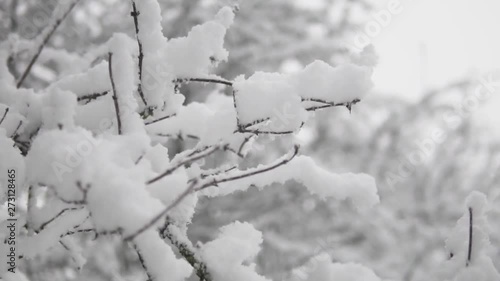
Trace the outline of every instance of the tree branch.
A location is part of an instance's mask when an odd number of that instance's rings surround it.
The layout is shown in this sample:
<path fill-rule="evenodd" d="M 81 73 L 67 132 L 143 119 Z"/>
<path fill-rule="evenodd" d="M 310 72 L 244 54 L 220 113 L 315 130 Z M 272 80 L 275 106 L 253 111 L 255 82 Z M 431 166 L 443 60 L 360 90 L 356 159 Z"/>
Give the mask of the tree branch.
<path fill-rule="evenodd" d="M 174 114 L 169 115 L 159 118 L 158 119 L 147 122 L 145 122 L 145 125 L 150 125 L 158 122 L 169 118 L 174 117 L 176 116 L 175 112 Z"/>
<path fill-rule="evenodd" d="M 30 61 L 27 67 L 23 73 L 22 74 L 16 85 L 17 88 L 20 88 L 26 78 L 30 72 L 34 64 L 37 60 L 43 49 L 48 42 L 51 37 L 62 22 L 76 5 L 79 1 L 80 0 L 74 0 L 60 18 L 56 19 L 55 23 L 51 26 L 47 27 L 50 28 L 50 29 L 44 38 L 42 42 L 38 47 L 36 52 Z"/>
<path fill-rule="evenodd" d="M 142 90 L 142 77 L 143 59 L 144 57 L 142 44 L 139 37 L 139 32 L 138 17 L 140 13 L 141 12 L 137 11 L 136 4 L 134 0 L 132 0 L 132 9 L 133 9 L 130 15 L 133 17 L 134 21 L 136 38 L 138 46 L 139 53 L 138 56 L 138 86 L 137 90 L 140 96 L 142 101 L 146 107 L 148 106 L 144 94 Z"/>
<path fill-rule="evenodd" d="M 172 167 L 166 170 L 152 179 L 147 181 L 146 184 L 151 184 L 171 174 L 176 170 L 181 167 L 187 164 L 203 158 L 208 156 L 220 148 L 217 146 L 213 147 L 211 148 L 213 149 L 208 149 L 208 151 L 204 153 L 201 153 L 193 157 L 185 159 Z"/>
<path fill-rule="evenodd" d="M 313 98 L 302 98 L 302 102 L 306 102 L 308 101 L 322 103 L 322 105 L 306 108 L 307 111 L 315 111 L 321 109 L 332 107 L 341 106 L 346 106 L 350 113 L 353 105 L 361 101 L 359 100 L 361 99 L 355 99 L 349 102 L 337 103 L 333 102 L 329 102 L 325 100 Z"/>
<path fill-rule="evenodd" d="M 9 111 L 9 107 L 6 107 L 5 111 L 1 119 L 0 118 L 0 123 L 1 125 L 6 117 L 6 115 L 7 115 Z"/>
<path fill-rule="evenodd" d="M 155 216 L 146 224 L 135 232 L 128 236 L 123 239 L 126 241 L 131 241 L 136 237 L 151 227 L 156 223 L 165 215 L 172 209 L 178 205 L 184 198 L 192 192 L 194 191 L 195 185 L 196 185 L 198 181 L 194 180 L 185 191 L 181 194 L 168 206 L 165 209 Z"/>
<path fill-rule="evenodd" d="M 179 78 L 172 81 L 175 83 L 197 82 L 220 84 L 221 84 L 232 87 L 233 86 L 233 82 L 224 79 L 208 78 Z"/>
<path fill-rule="evenodd" d="M 132 243 L 133 248 L 134 248 L 138 255 L 139 260 L 148 278 L 147 281 L 153 281 L 153 277 L 152 276 L 148 270 L 148 269 L 145 263 L 144 259 L 141 254 L 136 244 Z"/>
<path fill-rule="evenodd" d="M 118 134 L 121 135 L 122 133 L 121 126 L 120 109 L 118 104 L 118 100 L 116 90 L 115 83 L 113 78 L 112 65 L 112 54 L 113 53 L 109 52 L 109 61 L 108 65 L 109 69 L 109 74 L 112 86 L 113 92 L 113 98 L 114 104 L 117 120 Z"/>
<path fill-rule="evenodd" d="M 94 93 L 78 97 L 77 100 L 79 102 L 84 101 L 86 105 L 87 104 L 92 101 L 95 100 L 100 97 L 107 95 L 110 92 L 108 91 L 104 91 L 99 93 Z"/>
<path fill-rule="evenodd" d="M 225 178 L 216 179 L 216 178 L 208 182 L 203 184 L 195 189 L 195 191 L 198 191 L 211 186 L 216 186 L 221 183 L 232 181 L 244 178 L 253 176 L 259 174 L 264 173 L 277 168 L 288 163 L 289 162 L 298 154 L 300 146 L 296 145 L 295 144 L 294 149 L 294 150 L 291 156 L 277 163 L 261 169 L 250 171 L 252 172 L 243 173 L 238 175 L 232 176 Z"/>
<path fill-rule="evenodd" d="M 171 224 L 169 216 L 167 217 L 164 225 L 159 230 L 159 234 L 162 239 L 168 239 L 172 245 L 176 247 L 180 253 L 184 258 L 195 270 L 197 275 L 200 279 L 200 281 L 212 281 L 212 277 L 208 271 L 206 264 L 201 261 L 197 258 L 194 250 L 185 243 L 179 242 L 169 230 L 168 228 Z"/>
<path fill-rule="evenodd" d="M 70 208 L 65 208 L 63 209 L 57 214 L 53 217 L 47 221 L 41 224 L 37 231 L 39 232 L 45 229 L 46 226 L 54 221 L 67 212 L 72 211 L 78 210 L 82 210 L 84 208 L 82 207 L 74 207 Z"/>
<path fill-rule="evenodd" d="M 176 134 L 178 135 L 169 134 L 157 133 L 156 136 L 172 138 L 176 138 L 182 141 L 184 141 L 185 138 L 193 139 L 194 140 L 200 140 L 200 137 L 199 137 L 195 135 L 190 134 L 184 135 L 182 133 Z"/>

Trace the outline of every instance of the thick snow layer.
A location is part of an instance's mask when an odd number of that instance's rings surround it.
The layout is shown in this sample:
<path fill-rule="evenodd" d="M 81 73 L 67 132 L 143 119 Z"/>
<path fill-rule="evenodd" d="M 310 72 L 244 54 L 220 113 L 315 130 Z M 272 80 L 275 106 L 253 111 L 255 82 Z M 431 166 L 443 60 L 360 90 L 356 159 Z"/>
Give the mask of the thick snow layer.
<path fill-rule="evenodd" d="M 301 99 L 293 85 L 289 83 L 285 75 L 265 73 L 260 72 L 253 75 L 245 81 L 241 76 L 235 80 L 234 86 L 236 98 L 236 104 L 239 120 L 241 125 L 250 124 L 258 120 L 268 119 L 269 126 L 268 129 L 275 131 L 293 131 L 299 128 L 302 123 L 306 121 L 307 114 L 302 105 Z"/>
<path fill-rule="evenodd" d="M 112 54 L 112 66 L 113 78 L 116 92 L 112 95 L 116 95 L 118 104 L 121 122 L 123 133 L 142 132 L 144 131 L 144 125 L 142 120 L 137 112 L 138 105 L 137 100 L 134 96 L 136 85 L 135 65 L 131 55 L 130 49 L 125 46 L 128 42 L 128 37 L 123 34 L 115 33 L 110 41 L 110 51 Z"/>
<path fill-rule="evenodd" d="M 305 67 L 302 71 L 291 75 L 289 81 L 301 97 L 306 98 L 314 98 L 336 103 L 349 102 L 355 99 L 362 99 L 372 87 L 371 77 L 372 69 L 368 67 L 351 64 L 340 65 L 335 68 L 322 61 L 315 61 Z"/>
<path fill-rule="evenodd" d="M 228 281 L 232 280 L 253 281 L 267 281 L 270 280 L 256 273 L 252 262 L 260 250 L 260 246 L 263 241 L 261 232 L 257 231 L 252 225 L 247 223 L 235 222 L 235 223 L 222 227 L 217 239 L 200 246 L 200 255 L 202 259 L 206 264 L 215 280 Z"/>
<path fill-rule="evenodd" d="M 161 21 L 162 21 L 161 12 L 160 6 L 157 0 L 133 0 L 139 13 L 138 18 L 139 39 L 143 45 L 143 49 L 145 54 L 153 54 L 157 52 L 163 48 L 166 42 L 166 39 L 163 35 Z"/>
<path fill-rule="evenodd" d="M 163 241 L 155 230 L 148 230 L 143 233 L 134 239 L 134 242 L 138 251 L 144 260 L 144 265 L 147 271 L 154 280 L 163 281 L 183 281 L 191 275 L 192 267 L 185 260 L 177 259 L 170 246 Z"/>
<path fill-rule="evenodd" d="M 214 93 L 209 96 L 206 103 L 193 102 L 185 106 L 180 107 L 176 115 L 172 117 L 150 125 L 147 128 L 149 133 L 157 136 L 156 139 L 160 140 L 164 140 L 166 136 L 175 137 L 180 135 L 184 138 L 195 137 L 199 139 L 199 145 L 214 145 L 219 143 L 223 140 L 226 141 L 235 138 L 242 139 L 233 133 L 237 129 L 236 122 L 236 115 L 231 98 L 220 94 Z"/>
<path fill-rule="evenodd" d="M 305 266 L 294 270 L 292 280 L 321 281 L 329 281 L 333 280 L 340 281 L 380 281 L 381 279 L 371 270 L 359 264 L 351 263 L 347 263 L 343 264 L 339 263 L 332 263 L 330 257 L 326 254 L 322 254 L 312 258 Z"/>
<path fill-rule="evenodd" d="M 87 70 L 86 72 L 74 74 L 62 77 L 61 79 L 52 84 L 48 89 L 57 88 L 64 90 L 70 91 L 74 93 L 79 97 L 95 93 L 101 93 L 107 91 L 111 89 L 111 84 L 109 78 L 108 64 L 104 60 L 98 64 Z"/>
<path fill-rule="evenodd" d="M 314 61 L 299 72 L 291 74 L 283 74 L 258 72 L 246 79 L 239 77 L 234 82 L 236 104 L 240 125 L 246 125 L 261 120 L 269 120 L 265 122 L 266 128 L 275 131 L 296 131 L 307 118 L 305 109 L 313 105 L 325 105 L 325 103 L 348 103 L 363 98 L 372 87 L 371 77 L 372 67 L 347 64 L 333 67 L 322 61 Z"/>
<path fill-rule="evenodd" d="M 361 210 L 365 210 L 373 206 L 379 202 L 375 181 L 371 176 L 364 174 L 334 174 L 317 165 L 310 157 L 304 156 L 297 156 L 290 162 L 267 172 L 221 184 L 216 187 L 210 187 L 201 193 L 208 196 L 221 196 L 229 194 L 239 190 L 245 190 L 251 186 L 264 187 L 276 183 L 284 184 L 288 180 L 292 179 L 303 184 L 312 194 L 316 194 L 322 198 L 334 198 L 340 200 L 351 199 L 357 208 Z M 243 171 L 233 170 L 228 175 L 235 176 L 245 174 L 262 169 L 263 165 Z M 286 156 L 277 160 L 272 163 L 278 163 L 291 156 Z M 218 179 L 226 176 L 222 175 L 214 178 Z"/>
<path fill-rule="evenodd" d="M 224 48 L 224 37 L 227 29 L 233 21 L 234 16 L 230 8 L 225 7 L 216 16 L 215 20 L 206 22 L 200 25 L 193 27 L 186 37 L 176 38 L 169 40 L 166 47 L 163 52 L 164 52 L 166 60 L 172 67 L 173 74 L 178 78 L 204 77 L 208 74 L 210 69 L 215 66 L 221 61 L 226 61 L 228 57 L 228 52 Z"/>
<path fill-rule="evenodd" d="M 75 124 L 74 120 L 77 103 L 76 95 L 69 91 L 65 91 L 55 88 L 43 96 L 42 107 L 42 123 L 44 129 L 73 128 Z"/>

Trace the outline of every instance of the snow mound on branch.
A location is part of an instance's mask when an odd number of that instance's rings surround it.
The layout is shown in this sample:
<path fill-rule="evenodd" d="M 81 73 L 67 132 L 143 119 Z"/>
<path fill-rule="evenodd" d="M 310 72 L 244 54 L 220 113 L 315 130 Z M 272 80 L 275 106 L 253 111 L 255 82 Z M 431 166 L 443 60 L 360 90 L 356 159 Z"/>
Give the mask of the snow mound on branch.
<path fill-rule="evenodd" d="M 79 97 L 90 94 L 95 93 L 101 93 L 107 91 L 111 89 L 111 84 L 109 79 L 108 66 L 107 62 L 103 61 L 98 64 L 88 69 L 86 72 L 69 75 L 63 77 L 49 86 L 48 91 L 54 88 L 58 88 L 62 90 L 70 91 L 74 93 Z"/>
<path fill-rule="evenodd" d="M 276 183 L 282 184 L 291 179 L 303 184 L 312 194 L 316 194 L 323 199 L 330 198 L 334 198 L 340 200 L 351 199 L 355 206 L 362 211 L 369 209 L 379 202 L 379 199 L 374 178 L 365 174 L 355 174 L 351 173 L 341 174 L 334 174 L 317 165 L 310 157 L 300 155 L 296 157 L 286 164 L 266 172 L 224 183 L 220 183 L 217 187 L 211 187 L 201 191 L 201 194 L 209 196 L 224 196 L 239 190 L 246 190 L 251 186 L 264 187 Z M 228 176 L 235 176 L 247 174 L 261 169 L 266 166 L 270 166 L 281 162 L 291 156 L 286 156 L 275 161 L 271 164 L 258 166 L 244 171 L 231 171 Z M 220 179 L 226 176 L 215 176 L 214 179 Z"/>
<path fill-rule="evenodd" d="M 371 77 L 372 71 L 371 67 L 360 66 L 353 64 L 347 64 L 333 67 L 322 61 L 317 60 L 308 65 L 300 72 L 290 75 L 290 82 L 301 97 L 318 99 L 338 103 L 349 102 L 354 100 L 363 98 L 372 87 Z"/>
<path fill-rule="evenodd" d="M 261 232 L 257 230 L 250 224 L 236 221 L 232 224 L 222 227 L 218 236 L 216 239 L 201 246 L 200 249 L 200 255 L 202 259 L 206 264 L 215 281 L 216 280 L 227 281 L 239 280 L 244 281 L 269 281 L 269 279 L 259 275 L 254 271 L 255 264 L 251 263 L 255 258 L 260 250 L 260 246 L 263 241 Z M 249 265 L 244 265 L 250 263 Z"/>
<path fill-rule="evenodd" d="M 138 26 L 139 32 L 138 37 L 141 42 L 143 47 L 144 53 L 149 54 L 153 54 L 157 52 L 163 48 L 167 40 L 163 35 L 161 23 L 162 19 L 160 6 L 157 0 L 133 0 L 139 13 L 138 18 Z"/>
<path fill-rule="evenodd" d="M 217 93 L 213 93 L 207 97 L 206 103 L 193 102 L 185 106 L 180 107 L 176 115 L 156 123 L 147 126 L 147 129 L 150 134 L 156 135 L 155 139 L 162 141 L 167 136 L 173 137 L 180 136 L 185 139 L 194 138 L 198 138 L 200 146 L 207 145 L 216 145 L 222 141 L 229 142 L 233 139 L 238 139 L 237 143 L 241 143 L 242 136 L 233 133 L 236 129 L 236 114 L 233 106 L 233 102 L 230 97 Z"/>
<path fill-rule="evenodd" d="M 136 88 L 135 77 L 135 64 L 131 56 L 131 51 L 125 47 L 128 41 L 128 37 L 124 34 L 114 34 L 110 42 L 110 51 L 113 55 L 112 60 L 112 70 L 116 93 L 112 93 L 117 96 L 117 102 L 119 109 L 122 129 L 124 133 L 137 132 L 144 132 L 144 127 L 143 122 L 139 115 L 136 111 L 138 107 L 137 100 L 134 96 L 134 93 Z"/>
<path fill-rule="evenodd" d="M 329 281 L 333 280 L 338 281 L 380 281 L 381 279 L 370 269 L 362 265 L 353 263 L 347 263 L 343 264 L 339 263 L 332 263 L 330 258 L 326 253 L 313 258 L 304 266 L 293 271 L 293 281 L 303 280 L 308 281 Z"/>
<path fill-rule="evenodd" d="M 202 77 L 207 75 L 208 71 L 220 61 L 226 61 L 228 57 L 228 52 L 224 47 L 224 39 L 227 29 L 232 23 L 234 15 L 230 8 L 225 7 L 217 14 L 215 20 L 206 22 L 202 24 L 193 27 L 186 37 L 176 38 L 172 39 L 168 42 L 164 52 L 168 64 L 172 66 L 172 70 L 174 75 L 179 78 Z"/>
<path fill-rule="evenodd" d="M 234 86 L 236 98 L 236 106 L 240 123 L 242 125 L 250 124 L 254 122 L 268 118 L 269 130 L 280 132 L 281 131 L 296 130 L 307 119 L 307 113 L 302 105 L 301 99 L 293 85 L 287 80 L 285 75 L 280 74 L 257 72 L 245 81 L 242 76 L 238 77 L 234 82 Z"/>
<path fill-rule="evenodd" d="M 329 105 L 343 103 L 344 105 L 362 98 L 368 93 L 372 86 L 371 77 L 372 71 L 371 67 L 352 64 L 341 65 L 337 67 L 333 67 L 322 61 L 314 61 L 299 72 L 290 74 L 282 74 L 258 72 L 246 79 L 240 76 L 235 81 L 233 85 L 235 92 L 236 107 L 240 125 L 249 125 L 264 119 L 268 121 L 258 125 L 259 129 L 263 125 L 273 131 L 296 131 L 307 118 L 306 109 L 314 106 Z"/>
<path fill-rule="evenodd" d="M 47 129 L 68 128 L 73 128 L 75 124 L 74 120 L 75 116 L 75 112 L 77 105 L 77 100 L 75 94 L 69 91 L 65 91 L 55 88 L 50 90 L 47 94 L 43 95 L 42 108 L 42 121 L 43 127 Z"/>

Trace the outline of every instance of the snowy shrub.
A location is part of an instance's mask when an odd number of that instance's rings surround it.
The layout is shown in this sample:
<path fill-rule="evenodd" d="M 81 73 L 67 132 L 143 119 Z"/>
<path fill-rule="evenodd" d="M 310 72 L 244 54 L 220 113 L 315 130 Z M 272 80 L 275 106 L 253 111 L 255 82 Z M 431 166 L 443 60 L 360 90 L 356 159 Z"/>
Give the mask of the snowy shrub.
<path fill-rule="evenodd" d="M 80 241 L 112 236 L 136 251 L 143 269 L 149 280 L 185 280 L 194 274 L 201 280 L 270 280 L 257 273 L 253 262 L 260 249 L 262 234 L 249 223 L 235 222 L 220 229 L 219 238 L 204 244 L 191 242 L 186 233 L 199 200 L 246 190 L 253 185 L 260 188 L 293 179 L 321 198 L 349 199 L 359 210 L 366 210 L 379 202 L 374 179 L 366 174 L 335 174 L 316 164 L 312 158 L 300 154 L 299 145 L 289 144 L 289 152 L 272 161 L 247 169 L 245 159 L 255 151 L 253 143 L 266 136 L 283 137 L 297 133 L 314 111 L 334 107 L 351 107 L 362 99 L 371 87 L 372 65 L 349 64 L 334 67 L 317 60 L 294 74 L 266 73 L 258 72 L 248 78 L 241 76 L 231 81 L 210 73 L 213 68 L 228 59 L 228 51 L 224 49 L 224 37 L 235 16 L 233 8 L 225 7 L 211 20 L 195 27 L 184 37 L 169 40 L 162 35 L 161 12 L 156 0 L 131 1 L 131 13 L 135 26 L 135 38 L 117 32 L 105 43 L 72 60 L 72 72 L 63 74 L 53 83 L 42 89 L 24 88 L 25 80 L 47 41 L 78 1 L 67 1 L 60 6 L 55 18 L 33 42 L 25 42 L 11 35 L 0 47 L 0 191 L 0 222 L 6 227 L 14 218 L 17 226 L 13 232 L 3 226 L 0 231 L 2 253 L 10 253 L 9 237 L 15 235 L 15 255 L 18 262 L 34 259 L 61 245 L 71 254 L 73 267 L 80 271 L 86 264 Z M 304 271 L 306 280 L 379 280 L 372 271 L 355 264 L 340 265 L 324 258 L 316 268 Z M 179 88 L 186 83 L 210 83 L 222 86 L 208 96 L 205 103 L 187 103 Z M 17 47 L 29 44 L 33 58 L 17 81 L 9 71 L 7 62 Z M 9 266 L 9 257 L 1 254 L 0 272 L 9 280 L 22 280 L 21 268 Z M 172 155 L 165 143 L 169 139 L 186 140 L 186 148 Z M 211 165 L 205 160 L 220 154 L 225 155 L 223 164 Z M 372 57 L 371 49 L 367 49 L 361 56 Z"/>

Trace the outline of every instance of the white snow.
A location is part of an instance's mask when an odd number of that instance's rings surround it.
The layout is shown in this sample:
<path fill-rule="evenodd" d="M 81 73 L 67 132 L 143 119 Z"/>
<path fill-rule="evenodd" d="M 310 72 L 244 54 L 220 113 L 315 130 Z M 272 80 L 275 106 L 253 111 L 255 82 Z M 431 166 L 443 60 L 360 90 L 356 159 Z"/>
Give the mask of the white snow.
<path fill-rule="evenodd" d="M 310 157 L 304 156 L 297 156 L 286 164 L 267 172 L 221 184 L 216 187 L 210 187 L 200 193 L 209 196 L 223 196 L 239 190 L 245 190 L 251 186 L 264 187 L 276 183 L 282 184 L 291 179 L 303 184 L 312 194 L 316 194 L 322 198 L 334 198 L 340 200 L 351 199 L 357 208 L 361 210 L 366 210 L 372 207 L 379 202 L 375 181 L 372 177 L 365 174 L 355 174 L 351 173 L 341 174 L 332 173 L 317 165 Z M 229 173 L 230 176 L 234 176 L 246 174 L 261 169 L 264 165 L 242 171 L 238 170 L 234 170 Z M 285 156 L 268 165 L 278 164 L 291 156 Z M 226 175 L 214 176 L 215 179 L 222 179 Z"/>
<path fill-rule="evenodd" d="M 490 246 L 489 235 L 489 227 L 486 215 L 488 208 L 488 201 L 485 195 L 474 190 L 468 197 L 466 201 L 466 210 L 463 216 L 458 220 L 457 224 L 446 241 L 446 249 L 454 255 L 444 265 L 441 273 L 446 280 L 461 281 L 469 280 L 484 281 L 491 281 L 500 280 L 500 273 L 496 270 L 491 257 L 489 255 L 488 250 Z M 470 217 L 470 209 L 472 212 L 472 242 L 469 261 Z"/>
<path fill-rule="evenodd" d="M 216 66 L 218 62 L 226 61 L 228 57 L 228 52 L 224 48 L 224 37 L 226 33 L 226 29 L 231 25 L 234 16 L 230 8 L 225 7 L 217 15 L 215 20 L 206 22 L 202 24 L 193 27 L 186 37 L 175 38 L 168 41 L 166 48 L 163 50 L 166 60 L 171 67 L 175 77 L 180 78 L 206 77 L 212 67 Z"/>
<path fill-rule="evenodd" d="M 240 76 L 234 82 L 237 110 L 241 125 L 251 124 L 252 122 L 269 118 L 269 122 L 263 123 L 267 129 L 275 131 L 296 131 L 307 118 L 305 109 L 314 105 L 323 105 L 327 103 L 347 103 L 362 98 L 368 93 L 372 86 L 371 78 L 372 68 L 367 66 L 360 66 L 353 64 L 347 64 L 333 67 L 322 61 L 314 61 L 302 70 L 291 74 L 283 74 L 258 72 L 246 79 Z M 262 127 L 262 124 L 253 127 Z M 307 101 L 311 99 L 316 101 Z"/>
<path fill-rule="evenodd" d="M 148 230 L 143 233 L 134 239 L 134 242 L 139 252 L 143 257 L 147 272 L 149 272 L 152 276 L 153 280 L 164 281 L 170 280 L 175 281 L 183 281 L 191 275 L 192 267 L 185 260 L 177 259 L 171 248 L 163 241 L 155 230 Z"/>
<path fill-rule="evenodd" d="M 236 221 L 232 224 L 222 227 L 218 236 L 216 239 L 205 244 L 200 247 L 200 255 L 202 259 L 207 265 L 215 280 L 228 281 L 232 280 L 251 281 L 263 281 L 268 279 L 258 274 L 254 270 L 254 266 L 252 262 L 260 250 L 260 246 L 262 242 L 262 234 L 250 224 Z"/>
<path fill-rule="evenodd" d="M 344 281 L 381 281 L 381 279 L 375 275 L 373 271 L 360 264 L 350 263 L 340 264 L 342 263 L 332 263 L 330 257 L 326 254 L 322 254 L 312 258 L 306 265 L 301 268 L 295 269 L 292 280 L 321 281 L 329 281 L 333 280 Z"/>
<path fill-rule="evenodd" d="M 115 33 L 110 41 L 110 51 L 112 54 L 112 70 L 116 93 L 113 93 L 117 98 L 121 122 L 123 133 L 133 133 L 144 131 L 144 125 L 142 120 L 137 112 L 138 104 L 134 94 L 136 87 L 135 65 L 131 55 L 130 48 L 127 48 L 128 38 L 125 34 Z"/>

